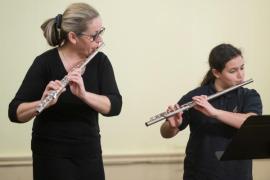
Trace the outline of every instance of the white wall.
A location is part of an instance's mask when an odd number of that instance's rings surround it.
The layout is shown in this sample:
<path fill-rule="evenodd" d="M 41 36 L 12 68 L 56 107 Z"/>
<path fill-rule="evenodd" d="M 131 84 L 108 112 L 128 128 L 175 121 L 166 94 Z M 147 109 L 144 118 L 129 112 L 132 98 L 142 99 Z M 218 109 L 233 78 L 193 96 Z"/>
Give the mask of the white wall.
<path fill-rule="evenodd" d="M 207 58 L 210 51 L 214 46 L 222 42 L 231 43 L 242 49 L 246 62 L 247 78 L 252 78 L 256 81 L 249 85 L 250 88 L 255 88 L 260 92 L 264 105 L 264 114 L 270 114 L 270 87 L 266 77 L 269 77 L 270 57 L 269 51 L 270 33 L 270 26 L 269 22 L 270 16 L 270 1 L 266 0 L 206 0 L 202 1 L 196 0 L 171 0 L 167 1 L 145 0 L 128 1 L 124 0 L 94 0 L 85 2 L 90 3 L 100 11 L 106 30 L 104 38 L 106 44 L 104 51 L 110 58 L 114 68 L 119 87 L 123 97 L 123 108 L 120 116 L 112 118 L 100 117 L 103 149 L 105 155 L 129 154 L 174 153 L 183 152 L 188 136 L 188 130 L 184 131 L 183 135 L 170 140 L 163 140 L 159 134 L 160 123 L 146 128 L 144 124 L 152 116 L 165 110 L 167 105 L 175 103 L 181 96 L 198 85 L 207 69 Z M 0 157 L 30 156 L 31 122 L 24 124 L 14 124 L 10 123 L 7 116 L 8 104 L 15 94 L 27 70 L 35 57 L 49 48 L 39 27 L 47 19 L 63 12 L 67 5 L 76 1 L 64 0 L 49 0 L 45 1 L 39 0 L 28 0 L 22 1 L 2 0 L 0 8 L 1 33 L 0 40 L 0 60 L 1 64 L 0 79 L 1 84 L 0 93 L 1 98 L 0 105 Z"/>

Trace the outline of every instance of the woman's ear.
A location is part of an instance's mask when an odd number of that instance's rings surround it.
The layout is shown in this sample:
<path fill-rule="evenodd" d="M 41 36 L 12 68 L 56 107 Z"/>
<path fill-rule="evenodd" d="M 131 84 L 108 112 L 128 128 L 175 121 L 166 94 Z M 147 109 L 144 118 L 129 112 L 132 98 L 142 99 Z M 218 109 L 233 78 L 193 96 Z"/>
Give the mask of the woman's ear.
<path fill-rule="evenodd" d="M 212 74 L 216 77 L 214 78 L 219 78 L 221 74 L 218 70 L 214 69 L 212 69 Z"/>
<path fill-rule="evenodd" d="M 78 37 L 77 39 L 77 34 L 73 32 L 69 32 L 68 35 L 68 39 L 71 43 L 75 45 L 77 43 Z"/>

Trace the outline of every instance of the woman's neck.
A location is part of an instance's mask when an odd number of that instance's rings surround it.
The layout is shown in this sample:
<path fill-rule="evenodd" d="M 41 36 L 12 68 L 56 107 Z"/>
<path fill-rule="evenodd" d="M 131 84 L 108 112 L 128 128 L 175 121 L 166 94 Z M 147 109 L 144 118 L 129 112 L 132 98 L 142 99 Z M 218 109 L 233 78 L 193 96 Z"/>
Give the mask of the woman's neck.
<path fill-rule="evenodd" d="M 217 92 L 223 91 L 225 89 L 224 85 L 220 80 L 216 79 L 214 82 L 214 86 Z"/>
<path fill-rule="evenodd" d="M 60 53 L 62 54 L 63 58 L 64 61 L 73 62 L 79 62 L 85 59 L 79 55 L 74 49 L 74 48 L 71 47 L 67 44 L 65 44 L 59 48 Z"/>
<path fill-rule="evenodd" d="M 85 60 L 84 58 L 80 57 L 78 53 L 72 48 L 67 45 L 63 45 L 62 47 L 58 48 L 59 54 L 62 62 L 67 72 L 68 72 L 74 67 L 80 63 L 84 60 Z"/>

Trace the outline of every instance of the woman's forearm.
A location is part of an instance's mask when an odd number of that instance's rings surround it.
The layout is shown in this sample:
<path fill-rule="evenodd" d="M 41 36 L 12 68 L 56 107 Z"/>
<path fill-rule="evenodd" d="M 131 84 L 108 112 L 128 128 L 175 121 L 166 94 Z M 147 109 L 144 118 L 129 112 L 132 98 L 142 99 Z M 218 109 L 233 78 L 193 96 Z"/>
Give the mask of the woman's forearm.
<path fill-rule="evenodd" d="M 83 99 L 83 101 L 87 104 L 92 108 L 98 112 L 104 114 L 108 114 L 110 112 L 111 108 L 111 103 L 108 97 L 103 95 L 100 95 L 89 92 L 88 91 Z"/>
<path fill-rule="evenodd" d="M 18 106 L 16 114 L 17 116 L 18 121 L 23 123 L 26 122 L 30 121 L 31 119 L 37 115 L 36 109 L 38 106 L 40 102 L 41 101 L 36 101 L 32 102 L 27 102 L 23 103 Z"/>
<path fill-rule="evenodd" d="M 244 122 L 248 117 L 254 115 L 258 115 L 255 113 L 236 113 L 220 110 L 218 110 L 218 111 L 214 118 L 215 118 L 226 124 L 235 128 L 239 129 Z"/>

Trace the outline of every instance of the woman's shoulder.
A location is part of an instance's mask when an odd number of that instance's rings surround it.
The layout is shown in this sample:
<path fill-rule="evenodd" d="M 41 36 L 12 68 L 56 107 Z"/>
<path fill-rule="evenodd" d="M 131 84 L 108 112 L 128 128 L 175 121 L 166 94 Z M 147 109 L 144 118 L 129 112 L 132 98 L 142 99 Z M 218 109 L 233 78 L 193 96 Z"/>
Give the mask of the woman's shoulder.
<path fill-rule="evenodd" d="M 186 96 L 190 96 L 194 97 L 192 96 L 203 95 L 211 95 L 209 94 L 214 93 L 214 89 L 212 89 L 210 85 L 203 85 L 205 86 L 200 86 L 195 88 L 187 93 Z"/>
<path fill-rule="evenodd" d="M 57 57 L 58 53 L 58 52 L 57 48 L 54 48 L 50 49 L 37 56 L 35 60 L 41 62 L 39 61 L 46 62 L 51 62 L 51 59 L 53 59 Z"/>
<path fill-rule="evenodd" d="M 106 68 L 104 69 L 108 68 L 112 68 L 112 65 L 109 59 L 106 54 L 102 52 L 98 52 L 95 57 L 91 60 L 93 62 L 89 64 L 95 65 L 99 68 L 103 69 Z"/>
<path fill-rule="evenodd" d="M 35 69 L 40 69 L 42 66 L 43 68 L 50 64 L 55 62 L 55 61 L 51 59 L 55 59 L 57 56 L 57 52 L 58 54 L 57 48 L 53 48 L 53 49 L 48 50 L 39 55 L 35 57 L 34 61 L 32 63 L 31 67 Z"/>
<path fill-rule="evenodd" d="M 179 102 L 183 103 L 188 102 L 192 100 L 192 97 L 200 95 L 207 95 L 211 94 L 211 87 L 207 86 L 209 85 L 205 85 L 203 86 L 197 87 L 192 90 L 191 90 L 188 92 L 183 96 L 182 97 Z"/>
<path fill-rule="evenodd" d="M 93 61 L 96 61 L 98 63 L 106 63 L 110 62 L 110 61 L 106 54 L 102 52 L 98 52 L 94 58 L 93 57 Z"/>
<path fill-rule="evenodd" d="M 240 88 L 239 89 L 239 93 L 245 96 L 260 96 L 260 95 L 257 90 L 253 89 L 251 89 L 242 87 Z"/>

